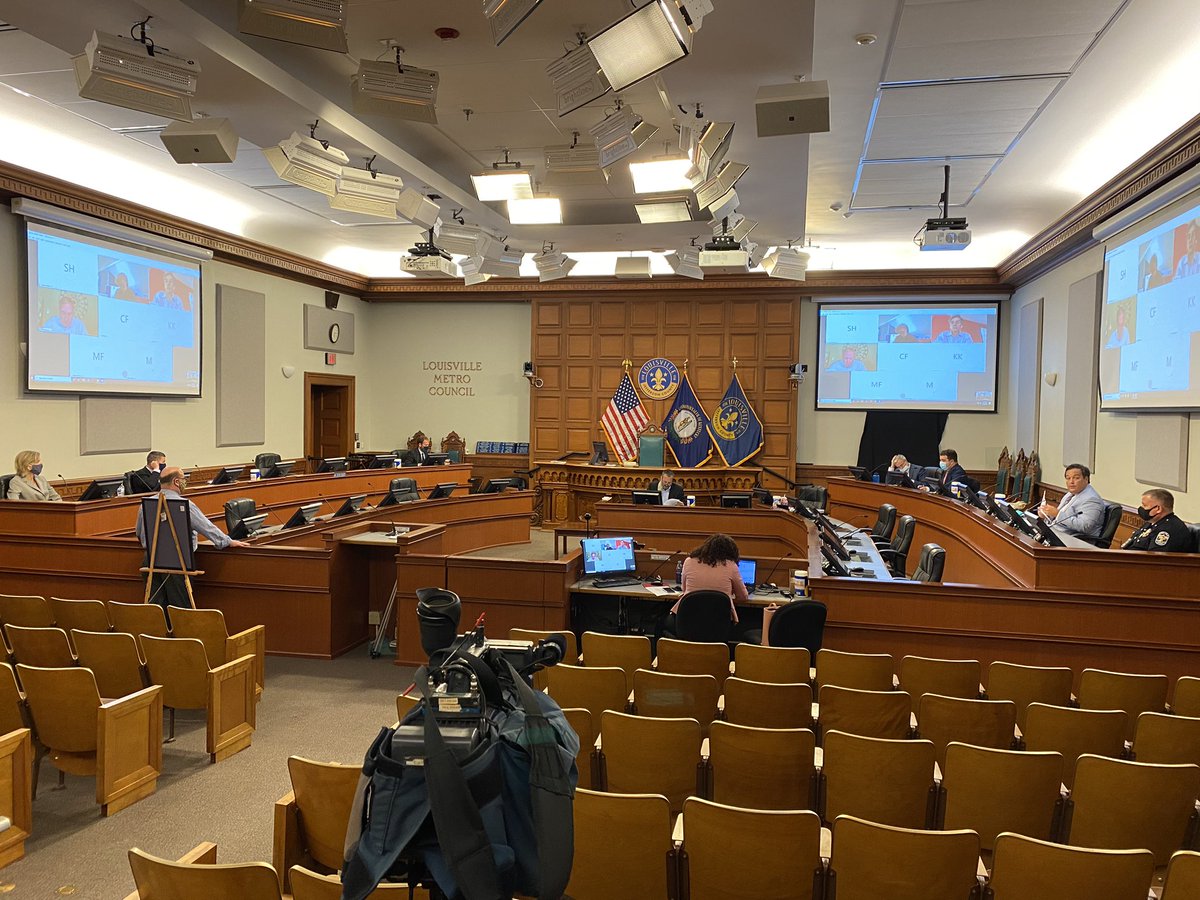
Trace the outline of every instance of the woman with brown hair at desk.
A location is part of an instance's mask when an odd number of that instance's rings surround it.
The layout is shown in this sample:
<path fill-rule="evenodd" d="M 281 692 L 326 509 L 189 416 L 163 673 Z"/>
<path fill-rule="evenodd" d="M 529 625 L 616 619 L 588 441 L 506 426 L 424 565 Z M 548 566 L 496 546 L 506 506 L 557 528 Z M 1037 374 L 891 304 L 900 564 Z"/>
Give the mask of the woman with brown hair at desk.
<path fill-rule="evenodd" d="M 735 541 L 727 535 L 718 533 L 710 536 L 685 559 L 682 572 L 681 590 L 684 596 L 692 591 L 707 590 L 721 591 L 729 596 L 731 620 L 733 624 L 739 623 L 735 603 L 749 601 L 749 595 L 738 568 L 739 552 Z M 668 636 L 676 634 L 676 617 L 682 597 L 674 605 L 663 623 L 663 633 Z"/>

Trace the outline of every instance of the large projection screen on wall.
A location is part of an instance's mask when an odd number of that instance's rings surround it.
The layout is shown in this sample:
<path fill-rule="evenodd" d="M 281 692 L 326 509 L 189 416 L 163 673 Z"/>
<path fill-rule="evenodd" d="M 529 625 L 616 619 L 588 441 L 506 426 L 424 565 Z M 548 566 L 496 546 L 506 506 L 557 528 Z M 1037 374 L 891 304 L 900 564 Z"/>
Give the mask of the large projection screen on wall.
<path fill-rule="evenodd" d="M 27 387 L 29 391 L 83 394 L 123 394 L 198 397 L 201 391 L 201 276 L 200 262 L 146 247 L 139 247 L 95 234 L 30 219 L 26 221 L 27 271 Z"/>
<path fill-rule="evenodd" d="M 820 304 L 818 311 L 819 329 L 818 342 L 816 407 L 823 410 L 925 410 L 994 412 L 996 408 L 999 305 L 997 300 L 947 303 L 915 302 Z"/>
<path fill-rule="evenodd" d="M 1200 197 L 1194 194 L 1107 241 L 1104 266 L 1104 299 L 1098 335 L 1101 409 L 1109 410 L 1180 410 L 1200 408 Z"/>

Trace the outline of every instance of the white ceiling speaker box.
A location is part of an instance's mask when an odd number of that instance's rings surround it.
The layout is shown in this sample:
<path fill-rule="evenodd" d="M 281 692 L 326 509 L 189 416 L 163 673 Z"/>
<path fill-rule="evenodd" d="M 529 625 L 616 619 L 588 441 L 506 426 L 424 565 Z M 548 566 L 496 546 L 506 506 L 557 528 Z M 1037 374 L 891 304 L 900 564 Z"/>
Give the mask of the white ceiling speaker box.
<path fill-rule="evenodd" d="M 232 163 L 237 157 L 238 137 L 228 119 L 222 118 L 209 118 L 186 122 L 174 122 L 160 133 L 160 138 L 164 146 L 177 163 Z"/>
<path fill-rule="evenodd" d="M 830 131 L 829 106 L 829 90 L 827 81 L 813 81 L 779 85 L 760 86 L 755 99 L 758 137 L 819 133 Z"/>

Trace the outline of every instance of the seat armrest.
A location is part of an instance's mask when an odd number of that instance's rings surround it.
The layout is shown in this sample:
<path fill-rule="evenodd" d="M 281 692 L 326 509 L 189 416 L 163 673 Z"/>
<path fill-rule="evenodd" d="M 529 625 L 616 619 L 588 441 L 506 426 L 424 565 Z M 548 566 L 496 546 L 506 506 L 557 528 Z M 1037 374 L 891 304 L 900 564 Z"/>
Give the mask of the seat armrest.
<path fill-rule="evenodd" d="M 832 833 L 830 828 L 822 826 L 820 830 L 820 856 L 827 864 L 831 856 L 832 848 Z"/>
<path fill-rule="evenodd" d="M 226 660 L 234 660 L 242 656 L 249 655 L 254 657 L 256 694 L 261 695 L 265 682 L 265 626 L 257 625 L 230 636 L 226 639 Z"/>
<path fill-rule="evenodd" d="M 702 739 L 700 754 L 703 760 L 707 760 L 710 756 L 710 739 L 706 737 Z"/>
<path fill-rule="evenodd" d="M 678 814 L 673 827 L 672 836 L 672 840 L 677 847 L 683 844 L 684 840 L 684 824 L 682 814 Z"/>
<path fill-rule="evenodd" d="M 823 747 L 814 747 L 814 768 L 819 769 L 817 770 L 823 769 Z"/>
<path fill-rule="evenodd" d="M 290 891 L 290 870 L 293 865 L 302 864 L 306 858 L 301 845 L 298 806 L 296 802 L 294 791 L 289 791 L 274 804 L 273 819 L 272 864 L 276 871 L 282 892 L 286 893 Z"/>

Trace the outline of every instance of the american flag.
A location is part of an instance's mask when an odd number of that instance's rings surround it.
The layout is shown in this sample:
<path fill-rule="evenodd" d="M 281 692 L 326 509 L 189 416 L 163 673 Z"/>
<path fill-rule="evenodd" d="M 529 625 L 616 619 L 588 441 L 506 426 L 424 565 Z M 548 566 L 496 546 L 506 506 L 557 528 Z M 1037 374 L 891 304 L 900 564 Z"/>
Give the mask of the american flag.
<path fill-rule="evenodd" d="M 601 419 L 601 423 L 619 458 L 623 460 L 636 459 L 638 444 L 638 432 L 649 423 L 649 418 L 640 402 L 627 371 Z"/>

